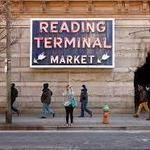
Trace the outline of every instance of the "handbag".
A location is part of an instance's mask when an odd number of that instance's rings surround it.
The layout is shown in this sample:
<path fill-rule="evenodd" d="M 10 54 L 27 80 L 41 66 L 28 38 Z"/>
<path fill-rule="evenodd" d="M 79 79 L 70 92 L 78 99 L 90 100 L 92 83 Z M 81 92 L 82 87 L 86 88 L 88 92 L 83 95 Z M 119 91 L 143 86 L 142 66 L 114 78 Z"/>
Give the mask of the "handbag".
<path fill-rule="evenodd" d="M 77 106 L 77 100 L 74 98 L 72 98 L 71 102 L 71 106 L 74 108 L 78 107 Z"/>

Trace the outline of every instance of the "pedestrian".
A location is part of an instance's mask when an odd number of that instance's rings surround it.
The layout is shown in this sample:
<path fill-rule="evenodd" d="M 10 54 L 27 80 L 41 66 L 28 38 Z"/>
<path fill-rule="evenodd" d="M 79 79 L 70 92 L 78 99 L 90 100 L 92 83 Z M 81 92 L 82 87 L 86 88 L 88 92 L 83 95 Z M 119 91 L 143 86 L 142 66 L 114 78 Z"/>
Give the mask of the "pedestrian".
<path fill-rule="evenodd" d="M 64 103 L 66 114 L 66 121 L 65 125 L 68 126 L 72 126 L 73 124 L 73 113 L 74 107 L 70 104 L 73 102 L 71 102 L 73 98 L 74 100 L 74 95 L 73 88 L 69 85 L 67 85 L 66 88 L 65 92 L 63 93 L 64 99 Z M 70 118 L 70 124 L 69 121 L 69 116 Z"/>
<path fill-rule="evenodd" d="M 85 85 L 82 85 L 82 87 L 80 96 L 81 108 L 81 112 L 79 117 L 84 117 L 84 112 L 86 111 L 90 116 L 91 118 L 92 116 L 92 111 L 87 108 L 88 102 L 88 94 L 87 89 Z"/>
<path fill-rule="evenodd" d="M 148 113 L 149 111 L 149 109 L 147 103 L 148 105 L 148 101 L 146 89 L 142 86 L 138 85 L 138 89 L 140 94 L 140 104 L 139 104 L 137 112 L 132 116 L 137 117 L 139 117 L 140 113 L 143 107 Z"/>
<path fill-rule="evenodd" d="M 41 118 L 46 118 L 47 116 L 47 114 L 52 114 L 53 116 L 54 117 L 55 117 L 55 113 L 51 106 L 50 107 L 51 102 L 51 98 L 53 94 L 51 90 L 49 88 L 49 84 L 48 83 L 44 83 L 43 86 L 42 94 L 41 97 L 41 101 L 43 104 L 42 110 L 42 114 Z"/>
<path fill-rule="evenodd" d="M 17 97 L 18 97 L 18 91 L 15 86 L 15 83 L 12 83 L 11 86 L 11 109 L 15 112 L 16 112 L 19 117 L 20 113 L 18 109 L 13 106 L 14 102 L 15 102 Z"/>
<path fill-rule="evenodd" d="M 150 120 L 150 85 L 149 83 L 147 87 L 146 85 L 147 94 L 148 102 L 149 111 L 149 115 L 147 119 L 145 120 Z"/>

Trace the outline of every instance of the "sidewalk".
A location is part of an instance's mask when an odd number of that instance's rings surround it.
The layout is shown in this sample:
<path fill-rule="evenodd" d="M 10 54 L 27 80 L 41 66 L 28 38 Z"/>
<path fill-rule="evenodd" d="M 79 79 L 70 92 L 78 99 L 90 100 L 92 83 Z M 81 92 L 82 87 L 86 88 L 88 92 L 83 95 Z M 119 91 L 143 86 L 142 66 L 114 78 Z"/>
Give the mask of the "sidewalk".
<path fill-rule="evenodd" d="M 108 124 L 102 124 L 102 116 L 97 116 L 99 115 L 93 116 L 91 119 L 90 117 L 78 118 L 76 115 L 74 118 L 74 123 L 72 127 L 66 127 L 64 126 L 65 120 L 65 116 L 60 116 L 62 117 L 56 115 L 56 117 L 50 117 L 45 119 L 41 119 L 39 115 L 24 115 L 24 114 L 20 116 L 19 117 L 14 114 L 13 115 L 13 122 L 11 125 L 5 124 L 5 117 L 4 115 L 0 115 L 0 130 L 150 130 L 150 121 L 145 120 L 146 116 L 146 114 L 141 115 L 140 118 L 134 118 L 133 119 L 132 114 L 110 114 L 110 123 Z"/>

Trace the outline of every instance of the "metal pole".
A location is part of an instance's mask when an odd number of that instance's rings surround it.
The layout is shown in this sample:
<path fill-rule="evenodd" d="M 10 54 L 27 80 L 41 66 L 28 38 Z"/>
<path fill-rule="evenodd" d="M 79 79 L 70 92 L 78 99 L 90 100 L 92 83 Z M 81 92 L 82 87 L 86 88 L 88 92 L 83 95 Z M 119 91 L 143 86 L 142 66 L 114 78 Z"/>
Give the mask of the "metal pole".
<path fill-rule="evenodd" d="M 10 30 L 11 25 L 10 20 L 10 0 L 7 0 L 6 9 L 6 69 L 7 67 L 6 72 L 6 87 L 7 99 L 6 110 L 7 108 L 6 113 L 6 123 L 7 123 L 11 124 L 12 122 L 12 118 L 11 103 L 11 53 L 10 48 L 11 40 L 10 35 L 11 37 Z"/>

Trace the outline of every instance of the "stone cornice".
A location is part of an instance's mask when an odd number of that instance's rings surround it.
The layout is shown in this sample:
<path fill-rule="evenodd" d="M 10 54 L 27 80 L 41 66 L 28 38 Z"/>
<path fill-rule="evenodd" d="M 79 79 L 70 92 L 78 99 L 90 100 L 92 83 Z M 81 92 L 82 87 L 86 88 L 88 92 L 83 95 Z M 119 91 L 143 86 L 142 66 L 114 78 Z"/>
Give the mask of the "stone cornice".
<path fill-rule="evenodd" d="M 56 1 L 55 2 L 61 1 L 65 1 L 63 2 L 68 1 L 72 1 L 76 2 L 85 1 L 92 1 L 105 2 L 110 1 L 108 2 L 113 2 L 117 1 L 118 3 L 118 1 L 131 2 L 137 2 L 141 1 L 139 2 L 143 1 L 142 2 L 146 1 L 150 1 L 150 0 L 11 0 L 11 2 L 18 2 L 22 1 L 27 2 L 38 2 L 42 1 L 43 3 L 43 1 L 50 2 Z"/>
<path fill-rule="evenodd" d="M 89 15 L 108 16 L 141 16 L 145 15 L 149 16 L 150 14 L 150 0 L 11 0 L 12 4 L 12 11 L 14 14 L 29 15 L 33 16 L 33 15 L 37 16 L 40 15 L 44 16 L 45 15 Z"/>

